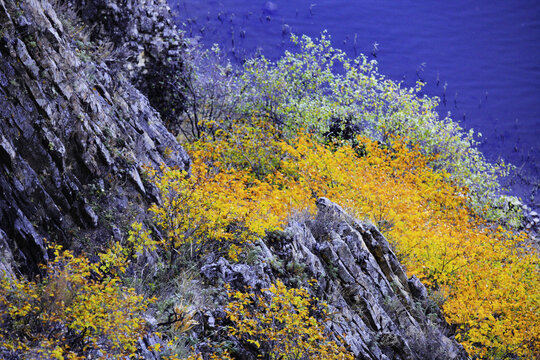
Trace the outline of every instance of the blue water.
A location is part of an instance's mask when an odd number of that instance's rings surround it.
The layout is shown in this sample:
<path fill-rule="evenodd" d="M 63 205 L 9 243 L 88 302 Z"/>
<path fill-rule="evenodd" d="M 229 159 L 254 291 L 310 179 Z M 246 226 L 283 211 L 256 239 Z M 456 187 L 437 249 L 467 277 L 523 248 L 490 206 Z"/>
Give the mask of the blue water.
<path fill-rule="evenodd" d="M 540 97 L 540 0 L 458 0 L 450 1 L 372 0 L 250 1 L 228 0 L 217 1 L 169 0 L 188 36 L 200 36 L 202 43 L 208 46 L 217 42 L 238 64 L 244 58 L 261 53 L 275 61 L 288 46 L 288 32 L 315 37 L 326 29 L 332 37 L 334 45 L 347 52 L 352 57 L 361 52 L 378 61 L 380 73 L 410 86 L 419 78 L 427 82 L 425 94 L 442 98 L 439 112 L 443 117 L 447 112 L 466 129 L 473 128 L 483 134 L 480 147 L 488 159 L 495 161 L 500 157 L 518 167 L 516 175 L 508 181 L 513 191 L 534 207 L 540 207 Z"/>

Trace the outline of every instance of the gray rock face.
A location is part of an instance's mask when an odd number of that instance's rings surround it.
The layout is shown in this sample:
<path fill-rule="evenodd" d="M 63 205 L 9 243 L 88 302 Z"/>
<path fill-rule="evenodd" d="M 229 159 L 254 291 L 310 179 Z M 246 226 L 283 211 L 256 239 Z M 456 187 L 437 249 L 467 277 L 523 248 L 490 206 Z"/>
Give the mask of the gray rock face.
<path fill-rule="evenodd" d="M 14 262 L 12 256 L 11 247 L 8 241 L 7 235 L 0 229 L 0 273 L 6 274 L 8 276 L 13 276 L 14 274 L 12 266 Z"/>
<path fill-rule="evenodd" d="M 372 225 L 362 223 L 348 215 L 339 206 L 322 197 L 317 203 L 319 210 L 317 217 L 313 220 L 301 222 L 291 222 L 284 231 L 270 234 L 266 242 L 259 242 L 260 260 L 256 265 L 236 264 L 232 265 L 222 258 L 203 267 L 200 272 L 209 280 L 229 283 L 235 289 L 258 289 L 268 287 L 277 277 L 289 286 L 299 286 L 309 279 L 316 279 L 319 287 L 311 291 L 314 296 L 329 303 L 329 313 L 335 314 L 326 325 L 334 339 L 342 338 L 357 359 L 468 359 L 466 352 L 451 336 L 451 332 L 437 306 L 428 298 L 426 289 L 416 277 L 408 278 L 384 236 Z M 248 348 L 241 358 L 252 359 Z M 220 318 L 215 314 L 211 318 Z"/>
<path fill-rule="evenodd" d="M 37 271 L 36 264 L 46 258 L 43 237 L 70 246 L 80 246 L 89 241 L 100 243 L 110 240 L 115 225 L 116 232 L 139 214 L 143 214 L 156 193 L 144 180 L 144 165 L 158 166 L 162 163 L 189 169 L 189 157 L 163 124 L 160 115 L 149 103 L 147 99 L 130 81 L 123 70 L 110 68 L 102 57 L 102 50 L 98 44 L 86 42 L 78 24 L 63 11 L 57 11 L 48 0 L 32 0 L 12 1 L 0 0 L 0 162 L 0 225 L 3 253 L 8 246 L 11 254 L 24 272 L 33 273 Z M 117 55 L 110 55 L 113 63 L 123 60 Z M 129 17 L 129 10 L 122 13 Z"/>
<path fill-rule="evenodd" d="M 115 48 L 120 48 L 123 53 L 122 65 L 132 81 L 139 90 L 149 98 L 151 105 L 159 111 L 164 121 L 172 126 L 183 110 L 184 99 L 183 92 L 179 90 L 181 75 L 184 70 L 184 63 L 183 59 L 185 44 L 174 23 L 167 0 L 62 0 L 68 3 L 73 4 L 82 18 L 92 29 L 92 40 L 99 42 L 104 41 L 113 43 Z"/>

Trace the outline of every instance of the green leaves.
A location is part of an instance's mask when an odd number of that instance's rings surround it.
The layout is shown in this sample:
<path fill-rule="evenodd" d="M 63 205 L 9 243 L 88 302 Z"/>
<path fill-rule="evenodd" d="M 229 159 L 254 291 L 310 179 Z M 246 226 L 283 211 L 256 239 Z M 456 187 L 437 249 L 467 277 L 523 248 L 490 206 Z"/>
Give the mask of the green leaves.
<path fill-rule="evenodd" d="M 243 91 L 237 108 L 240 113 L 249 114 L 256 113 L 267 117 L 284 132 L 285 136 L 290 136 L 299 130 L 305 130 L 320 138 L 328 131 L 333 119 L 348 120 L 363 135 L 375 140 L 391 142 L 391 136 L 400 136 L 419 146 L 425 155 L 437 155 L 430 164 L 433 168 L 446 170 L 459 185 L 469 188 L 469 203 L 477 213 L 491 220 L 499 220 L 516 225 L 520 216 L 514 212 L 493 211 L 493 207 L 499 207 L 500 186 L 498 179 L 507 175 L 511 168 L 504 164 L 490 164 L 476 147 L 477 143 L 473 130 L 466 132 L 448 116 L 441 120 L 436 110 L 439 99 L 420 95 L 423 85 L 420 81 L 413 88 L 405 88 L 379 74 L 375 61 L 369 61 L 362 55 L 356 59 L 349 59 L 344 52 L 331 46 L 329 35 L 324 31 L 318 40 L 313 40 L 306 36 L 291 36 L 291 41 L 299 47 L 297 52 L 287 52 L 275 63 L 263 57 L 247 60 L 240 78 Z"/>

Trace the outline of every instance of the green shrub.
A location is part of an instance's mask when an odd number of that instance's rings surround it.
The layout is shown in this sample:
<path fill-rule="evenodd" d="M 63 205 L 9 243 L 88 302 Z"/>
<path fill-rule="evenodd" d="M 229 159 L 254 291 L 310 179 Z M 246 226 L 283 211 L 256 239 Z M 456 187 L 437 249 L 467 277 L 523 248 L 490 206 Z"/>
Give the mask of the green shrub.
<path fill-rule="evenodd" d="M 328 134 L 336 124 L 353 128 L 360 134 L 384 142 L 391 142 L 394 136 L 399 136 L 419 145 L 425 154 L 436 156 L 430 165 L 435 169 L 444 169 L 451 174 L 455 182 L 471 190 L 470 205 L 479 213 L 491 220 L 503 220 L 513 225 L 518 224 L 519 210 L 508 208 L 508 203 L 513 203 L 517 199 L 498 197 L 501 191 L 499 178 L 507 175 L 511 168 L 503 163 L 490 164 L 478 149 L 473 129 L 466 131 L 448 116 L 441 120 L 437 112 L 438 99 L 421 95 L 423 84 L 419 81 L 413 88 L 408 88 L 379 74 L 375 61 L 368 61 L 364 55 L 352 60 L 342 51 L 332 47 L 329 36 L 323 31 L 319 40 L 314 41 L 305 35 L 300 38 L 292 34 L 291 41 L 299 47 L 297 52 L 286 51 L 284 56 L 274 63 L 264 57 L 251 59 L 245 63 L 241 78 L 242 100 L 238 102 L 240 112 L 266 114 L 272 121 L 283 129 L 285 134 L 304 129 L 317 135 Z"/>

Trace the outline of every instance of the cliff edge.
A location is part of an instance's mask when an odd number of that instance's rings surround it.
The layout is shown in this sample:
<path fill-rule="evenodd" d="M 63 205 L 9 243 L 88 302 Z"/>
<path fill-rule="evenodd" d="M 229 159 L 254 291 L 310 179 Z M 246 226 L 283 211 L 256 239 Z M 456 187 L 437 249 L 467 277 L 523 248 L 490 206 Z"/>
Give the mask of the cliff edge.
<path fill-rule="evenodd" d="M 37 272 L 37 264 L 47 258 L 43 237 L 71 247 L 84 247 L 85 242 L 103 243 L 112 236 L 121 237 L 125 226 L 138 214 L 142 214 L 155 197 L 152 189 L 146 187 L 141 177 L 144 165 L 157 166 L 162 163 L 187 169 L 190 163 L 186 153 L 164 126 L 160 115 L 130 80 L 130 76 L 117 64 L 123 62 L 124 51 L 113 44 L 91 42 L 88 25 L 78 20 L 67 5 L 58 4 L 54 8 L 48 0 L 27 0 L 16 2 L 0 0 L 0 124 L 0 247 L 7 253 L 1 259 L 13 258 L 22 270 L 29 273 Z M 124 16 L 130 16 L 129 9 L 123 9 Z"/>

